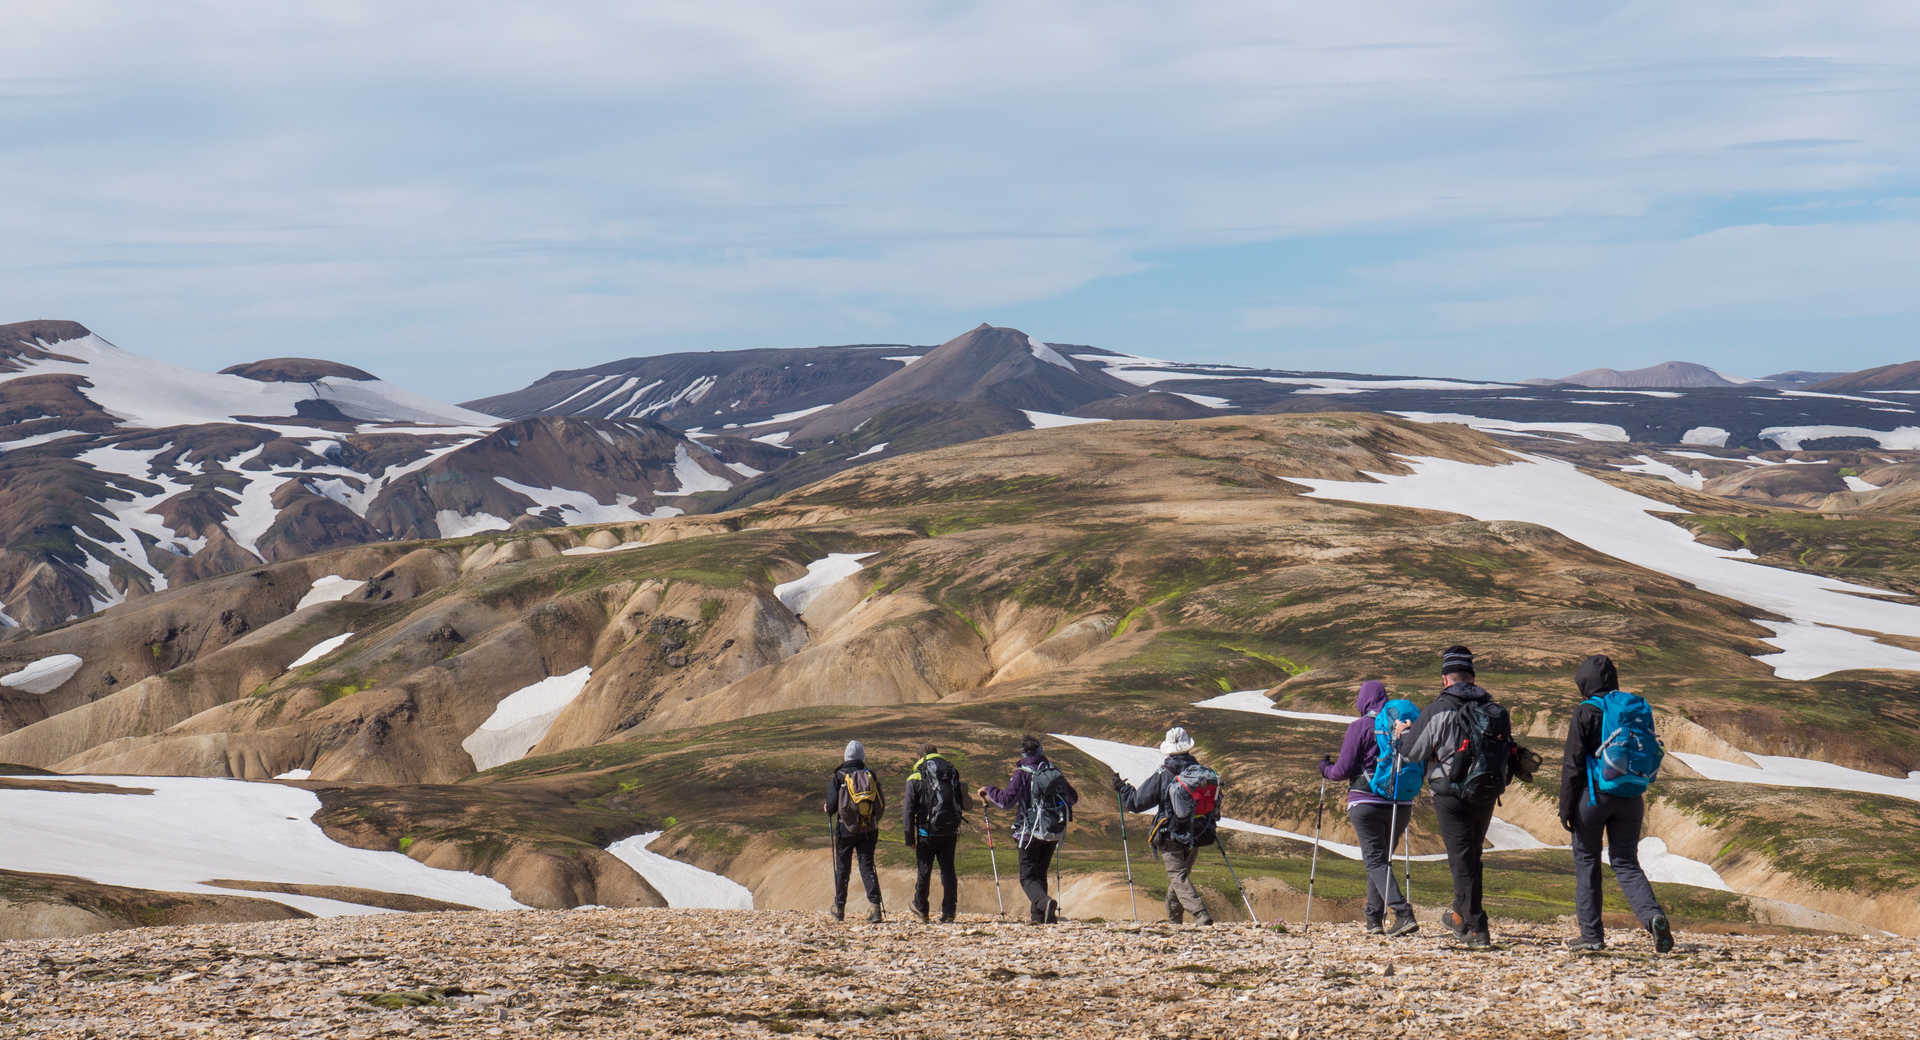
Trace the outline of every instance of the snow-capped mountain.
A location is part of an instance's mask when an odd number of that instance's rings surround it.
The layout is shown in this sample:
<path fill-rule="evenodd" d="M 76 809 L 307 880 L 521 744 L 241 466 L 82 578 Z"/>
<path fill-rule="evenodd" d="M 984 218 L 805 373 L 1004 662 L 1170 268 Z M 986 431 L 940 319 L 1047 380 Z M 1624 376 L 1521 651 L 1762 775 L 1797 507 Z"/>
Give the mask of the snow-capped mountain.
<path fill-rule="evenodd" d="M 648 420 L 556 418 L 511 422 L 426 398 L 336 362 L 279 358 L 207 374 L 124 351 L 76 323 L 40 321 L 0 327 L 0 625 L 42 627 L 183 581 L 331 548 L 391 538 L 449 537 L 489 530 L 671 515 L 685 510 L 693 494 L 726 490 L 758 470 L 730 468 L 712 449 Z"/>

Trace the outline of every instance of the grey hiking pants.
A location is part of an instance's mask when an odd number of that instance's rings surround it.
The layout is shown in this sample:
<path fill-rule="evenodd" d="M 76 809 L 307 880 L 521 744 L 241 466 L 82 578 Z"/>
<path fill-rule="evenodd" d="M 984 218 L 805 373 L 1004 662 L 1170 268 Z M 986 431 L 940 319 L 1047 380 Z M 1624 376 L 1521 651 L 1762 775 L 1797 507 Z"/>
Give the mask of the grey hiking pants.
<path fill-rule="evenodd" d="M 1354 802 L 1347 809 L 1356 833 L 1368 879 L 1365 908 L 1366 919 L 1370 922 L 1381 922 L 1387 907 L 1391 907 L 1397 915 L 1412 916 L 1413 908 L 1399 888 L 1393 874 L 1393 853 L 1410 822 L 1412 808 L 1411 804 L 1395 805 Z"/>
<path fill-rule="evenodd" d="M 1644 926 L 1664 912 L 1656 898 L 1650 882 L 1639 863 L 1637 849 L 1641 837 L 1645 806 L 1642 798 L 1611 798 L 1600 794 L 1596 804 L 1582 797 L 1572 841 L 1576 885 L 1575 904 L 1582 938 L 1597 942 L 1603 941 L 1601 855 L 1604 837 L 1612 870 L 1636 917 Z"/>
<path fill-rule="evenodd" d="M 1200 894 L 1190 878 L 1191 871 L 1199 853 L 1198 847 L 1188 847 L 1176 841 L 1169 841 L 1158 849 L 1168 877 L 1168 893 L 1166 899 L 1166 906 L 1169 922 L 1182 923 L 1186 912 L 1201 918 L 1208 915 Z"/>

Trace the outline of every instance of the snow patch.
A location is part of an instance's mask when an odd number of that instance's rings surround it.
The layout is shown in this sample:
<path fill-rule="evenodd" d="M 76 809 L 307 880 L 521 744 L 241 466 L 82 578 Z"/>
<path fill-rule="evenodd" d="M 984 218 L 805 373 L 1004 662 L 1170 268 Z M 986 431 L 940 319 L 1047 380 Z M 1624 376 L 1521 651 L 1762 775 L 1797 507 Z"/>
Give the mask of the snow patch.
<path fill-rule="evenodd" d="M 1230 399 L 1221 397 L 1189 393 L 1174 392 L 1174 396 L 1182 397 L 1194 403 L 1208 408 L 1221 409 L 1231 407 Z"/>
<path fill-rule="evenodd" d="M 1048 345 L 1029 335 L 1026 338 L 1031 353 L 1040 361 L 1051 364 L 1077 374 L 1077 370 L 1073 364 Z"/>
<path fill-rule="evenodd" d="M 751 890 L 722 875 L 704 870 L 647 850 L 647 846 L 660 837 L 663 832 L 653 831 L 623 839 L 607 847 L 606 851 L 633 869 L 666 900 L 670 908 L 754 909 Z"/>
<path fill-rule="evenodd" d="M 1642 838 L 1637 848 L 1639 863 L 1649 879 L 1656 882 L 1678 884 L 1729 892 L 1734 891 L 1709 864 L 1672 853 L 1662 838 L 1648 836 Z M 1608 852 L 1603 845 L 1603 856 Z"/>
<path fill-rule="evenodd" d="M 616 494 L 613 504 L 600 503 L 591 493 L 562 488 L 543 488 L 526 485 L 502 476 L 495 476 L 494 480 L 501 486 L 533 500 L 535 505 L 527 509 L 527 514 L 536 514 L 550 508 L 560 511 L 563 525 L 570 526 L 588 524 L 623 522 L 651 519 L 659 516 L 677 514 L 680 510 L 674 509 L 672 514 L 659 510 L 648 512 L 633 508 L 637 499 L 634 495 Z"/>
<path fill-rule="evenodd" d="M 1873 484 L 1859 477 L 1851 475 L 1843 475 L 1842 479 L 1848 489 L 1854 492 L 1867 492 L 1881 489 L 1881 485 Z"/>
<path fill-rule="evenodd" d="M 1193 706 L 1205 708 L 1231 710 L 1289 719 L 1347 725 L 1358 717 L 1340 714 L 1292 711 L 1276 708 L 1263 690 L 1249 690 L 1230 693 L 1198 702 Z"/>
<path fill-rule="evenodd" d="M 1569 422 L 1523 422 L 1486 418 L 1456 413 L 1437 413 L 1398 411 L 1389 413 L 1418 422 L 1462 424 L 1483 432 L 1508 433 L 1548 433 L 1568 435 L 1601 442 L 1627 443 L 1630 439 L 1623 427 L 1608 424 Z"/>
<path fill-rule="evenodd" d="M 311 770 L 302 768 L 294 769 L 275 775 L 273 779 L 278 780 L 307 780 L 311 778 Z"/>
<path fill-rule="evenodd" d="M 286 666 L 287 671 L 318 661 L 341 647 L 354 636 L 354 632 L 347 632 L 327 639 L 313 646 Z"/>
<path fill-rule="evenodd" d="M 656 492 L 663 497 L 677 497 L 701 492 L 729 490 L 733 486 L 733 482 L 722 476 L 708 472 L 698 464 L 684 444 L 675 446 L 674 474 L 679 490 Z"/>
<path fill-rule="evenodd" d="M 806 574 L 799 578 L 775 586 L 773 592 L 777 599 L 796 615 L 802 614 L 808 606 L 834 584 L 862 569 L 860 561 L 876 554 L 870 552 L 856 554 L 832 553 L 828 557 L 808 563 Z"/>
<path fill-rule="evenodd" d="M 1355 379 L 1324 377 L 1263 377 L 1268 381 L 1306 384 L 1311 388 L 1292 391 L 1296 396 L 1315 395 L 1334 395 L 1364 393 L 1386 390 L 1438 390 L 1471 391 L 1515 390 L 1521 388 L 1510 384 L 1488 383 L 1471 383 L 1441 379 Z"/>
<path fill-rule="evenodd" d="M 546 678 L 512 693 L 498 702 L 494 713 L 460 744 L 474 761 L 476 770 L 483 771 L 522 758 L 543 739 L 564 709 L 582 692 L 590 677 L 591 668 L 584 666 L 572 672 Z"/>
<path fill-rule="evenodd" d="M 488 532 L 508 530 L 511 523 L 504 518 L 482 511 L 467 515 L 463 515 L 453 510 L 442 509 L 436 512 L 435 523 L 443 538 L 460 538 Z M 504 478 L 495 478 L 504 482 Z"/>
<path fill-rule="evenodd" d="M 281 784 L 206 778 L 105 776 L 74 776 L 60 779 L 111 784 L 126 793 L 14 789 L 0 803 L 0 833 L 33 835 L 33 840 L 0 842 L 0 869 L 77 876 L 99 883 L 154 890 L 256 898 L 278 902 L 324 916 L 388 912 L 377 908 L 306 896 L 237 891 L 204 883 L 213 878 L 306 885 L 350 887 L 419 896 L 489 910 L 524 909 L 501 883 L 475 874 L 432 868 L 399 853 L 358 849 L 334 842 L 311 820 L 322 806 L 314 792 Z M 130 793 L 130 789 L 152 789 L 152 795 Z"/>
<path fill-rule="evenodd" d="M 1912 772 L 1904 779 L 1866 772 L 1815 760 L 1744 753 L 1757 765 L 1746 766 L 1694 753 L 1671 752 L 1708 780 L 1772 786 L 1829 789 L 1891 796 L 1920 801 L 1920 771 Z"/>
<path fill-rule="evenodd" d="M 1757 621 L 1774 632 L 1764 641 L 1779 648 L 1781 653 L 1760 656 L 1756 659 L 1772 667 L 1777 677 L 1792 680 L 1807 680 L 1854 669 L 1881 669 L 1920 672 L 1920 653 L 1897 646 L 1886 644 L 1852 631 L 1812 623 Z"/>
<path fill-rule="evenodd" d="M 1033 429 L 1046 429 L 1109 421 L 1104 419 L 1076 417 L 1021 409 L 1021 411 L 1031 424 Z"/>
<path fill-rule="evenodd" d="M 645 542 L 629 541 L 610 548 L 599 548 L 588 546 L 581 546 L 562 550 L 562 556 L 581 556 L 624 551 L 644 547 Z"/>
<path fill-rule="evenodd" d="M 296 611 L 313 605 L 341 600 L 352 594 L 365 585 L 364 581 L 348 579 L 336 574 L 329 574 L 315 580 L 308 591 L 295 606 Z"/>
<path fill-rule="evenodd" d="M 53 692 L 76 674 L 84 664 L 82 657 L 71 654 L 56 654 L 32 662 L 20 669 L 0 678 L 0 684 L 29 694 L 42 695 Z"/>
<path fill-rule="evenodd" d="M 1622 472 L 1644 474 L 1662 477 L 1680 486 L 1696 490 L 1703 490 L 1706 478 L 1698 471 L 1683 471 L 1676 467 L 1643 454 L 1635 456 L 1639 465 L 1620 465 L 1615 467 Z"/>
<path fill-rule="evenodd" d="M 850 460 L 864 458 L 878 454 L 884 451 L 888 446 L 889 442 L 881 442 L 857 454 L 850 456 Z"/>
<path fill-rule="evenodd" d="M 1759 432 L 1760 439 L 1773 441 L 1783 450 L 1798 451 L 1806 441 L 1842 437 L 1870 439 L 1876 442 L 1881 449 L 1895 451 L 1920 450 L 1920 427 L 1905 426 L 1889 431 L 1881 431 L 1858 427 L 1830 425 L 1768 427 Z"/>

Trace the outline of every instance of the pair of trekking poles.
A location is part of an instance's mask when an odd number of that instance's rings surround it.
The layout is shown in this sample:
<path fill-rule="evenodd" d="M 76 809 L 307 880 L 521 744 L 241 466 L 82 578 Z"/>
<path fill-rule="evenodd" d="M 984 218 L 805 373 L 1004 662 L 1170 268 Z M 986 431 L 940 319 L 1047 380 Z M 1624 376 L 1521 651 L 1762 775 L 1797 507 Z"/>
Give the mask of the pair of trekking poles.
<path fill-rule="evenodd" d="M 1314 883 L 1317 875 L 1317 861 L 1321 843 L 1321 830 L 1325 807 L 1326 779 L 1323 774 L 1320 785 L 1319 803 L 1316 812 L 1312 862 L 1310 870 L 1305 919 L 1303 934 L 1310 929 Z M 1411 903 L 1411 859 L 1409 826 L 1405 836 L 1403 897 Z M 1399 826 L 1398 821 L 1400 802 L 1395 800 L 1390 814 L 1389 843 Z M 1396 752 L 1393 759 L 1393 777 L 1398 777 L 1402 762 L 1401 756 Z M 1391 849 L 1389 844 L 1389 873 L 1391 873 Z"/>
<path fill-rule="evenodd" d="M 994 881 L 999 916 L 1005 917 L 1004 898 L 997 866 L 997 854 L 993 841 L 993 831 L 988 807 L 982 804 L 982 816 L 985 827 Z M 1058 895 L 1062 894 L 1061 876 L 1057 860 L 1054 865 L 1055 884 L 1054 889 L 1055 894 L 1054 903 L 1059 906 Z"/>

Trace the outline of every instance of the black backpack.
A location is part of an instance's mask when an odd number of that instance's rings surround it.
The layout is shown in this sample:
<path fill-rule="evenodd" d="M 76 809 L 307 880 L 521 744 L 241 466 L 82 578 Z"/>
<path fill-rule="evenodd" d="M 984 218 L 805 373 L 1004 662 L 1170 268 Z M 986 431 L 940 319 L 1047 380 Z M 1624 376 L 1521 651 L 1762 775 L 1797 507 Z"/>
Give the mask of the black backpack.
<path fill-rule="evenodd" d="M 1496 802 L 1508 786 L 1514 754 L 1510 717 L 1507 709 L 1489 700 L 1461 701 L 1458 711 L 1463 736 L 1450 758 L 1448 778 L 1456 796 L 1470 802 L 1483 805 Z"/>
<path fill-rule="evenodd" d="M 1072 808 L 1065 795 L 1069 787 L 1062 772 L 1049 761 L 1043 760 L 1036 766 L 1021 765 L 1020 770 L 1029 774 L 1028 795 L 1016 818 L 1016 839 L 1023 848 L 1034 840 L 1057 844 L 1062 839 L 1072 816 Z"/>
<path fill-rule="evenodd" d="M 916 774 L 920 781 L 917 800 L 919 818 L 927 833 L 934 836 L 945 836 L 959 833 L 963 820 L 959 774 L 957 769 L 943 758 L 931 755 L 920 763 Z"/>

